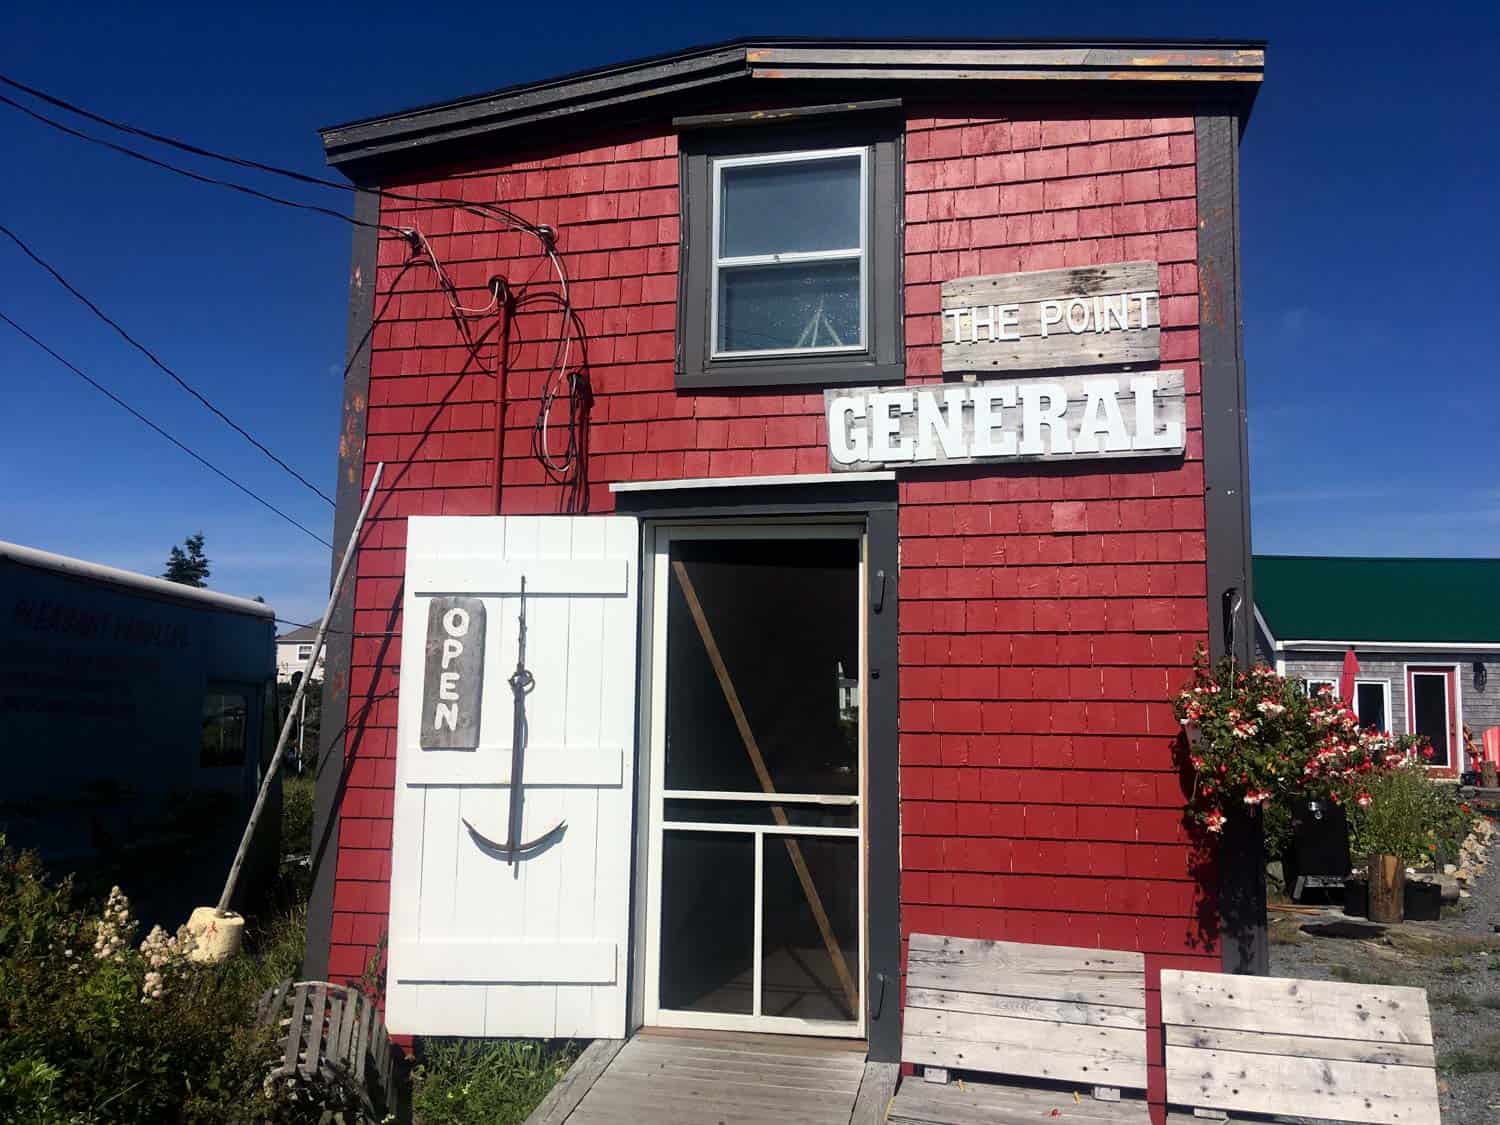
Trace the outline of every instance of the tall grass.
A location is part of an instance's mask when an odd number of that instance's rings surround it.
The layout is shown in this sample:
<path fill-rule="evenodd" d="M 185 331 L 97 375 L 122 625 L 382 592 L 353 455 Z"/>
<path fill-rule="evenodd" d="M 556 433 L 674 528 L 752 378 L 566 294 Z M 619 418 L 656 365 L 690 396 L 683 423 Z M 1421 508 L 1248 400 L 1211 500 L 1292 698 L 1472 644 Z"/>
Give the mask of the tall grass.
<path fill-rule="evenodd" d="M 416 1125 L 520 1125 L 576 1060 L 580 1047 L 571 1041 L 428 1039 L 421 1043 L 420 1062 L 413 1075 L 413 1109 Z"/>

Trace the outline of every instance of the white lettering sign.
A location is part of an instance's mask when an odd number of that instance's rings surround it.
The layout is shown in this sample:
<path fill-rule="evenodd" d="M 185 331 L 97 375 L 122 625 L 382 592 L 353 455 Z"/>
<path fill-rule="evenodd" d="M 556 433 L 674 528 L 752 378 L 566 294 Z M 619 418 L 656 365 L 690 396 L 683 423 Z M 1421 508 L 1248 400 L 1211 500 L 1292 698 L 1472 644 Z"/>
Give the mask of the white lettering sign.
<path fill-rule="evenodd" d="M 832 471 L 867 470 L 917 464 L 948 464 L 1016 460 L 1060 460 L 1181 454 L 1185 447 L 1184 379 L 1181 370 L 1141 374 L 1070 375 L 1044 380 L 915 386 L 896 390 L 877 388 L 827 390 L 824 394 Z"/>
<path fill-rule="evenodd" d="M 1159 361 L 1160 300 L 1157 262 L 1130 262 L 1096 267 L 1083 267 L 956 279 L 943 283 L 941 298 L 943 370 L 950 373 L 1154 363 Z"/>

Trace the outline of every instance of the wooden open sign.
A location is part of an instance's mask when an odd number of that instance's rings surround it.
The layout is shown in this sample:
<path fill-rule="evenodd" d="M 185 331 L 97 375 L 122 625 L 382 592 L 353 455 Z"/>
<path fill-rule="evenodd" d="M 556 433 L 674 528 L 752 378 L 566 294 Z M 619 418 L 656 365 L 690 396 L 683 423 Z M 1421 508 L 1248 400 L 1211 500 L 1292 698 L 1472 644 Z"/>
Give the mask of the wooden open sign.
<path fill-rule="evenodd" d="M 419 745 L 424 749 L 476 749 L 478 745 L 482 701 L 485 630 L 485 607 L 482 599 L 467 597 L 434 597 L 429 604 L 423 697 Z"/>

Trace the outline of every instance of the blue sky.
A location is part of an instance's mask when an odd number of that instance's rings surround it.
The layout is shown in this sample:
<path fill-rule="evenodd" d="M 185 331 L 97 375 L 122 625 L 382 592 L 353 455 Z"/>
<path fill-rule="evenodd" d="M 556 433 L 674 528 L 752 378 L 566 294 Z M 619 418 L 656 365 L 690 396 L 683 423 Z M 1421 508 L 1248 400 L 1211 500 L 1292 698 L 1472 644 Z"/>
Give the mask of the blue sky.
<path fill-rule="evenodd" d="M 746 34 L 1269 38 L 1268 76 L 1242 149 L 1245 320 L 1251 406 L 1253 534 L 1259 552 L 1500 555 L 1500 390 L 1496 390 L 1494 264 L 1500 244 L 1495 68 L 1500 22 L 1493 5 L 1425 5 L 1418 24 L 1409 5 L 984 4 L 967 7 L 770 0 L 739 10 L 717 5 L 608 5 L 582 0 L 572 6 L 294 5 L 8 5 L 0 15 L 0 70 L 100 111 L 187 139 L 315 173 L 323 168 L 315 127 L 595 65 Z M 333 489 L 350 233 L 344 224 L 182 181 L 48 131 L 0 105 L 0 218 L 179 371 L 327 491 Z M 264 596 L 288 619 L 316 614 L 326 593 L 327 551 L 193 463 L 0 324 L 0 537 L 155 574 L 172 543 L 203 529 L 219 590 Z M 215 420 L 6 243 L 0 246 L 0 308 L 163 425 L 326 537 L 332 512 Z M 301 197 L 347 207 L 341 194 L 287 186 Z"/>

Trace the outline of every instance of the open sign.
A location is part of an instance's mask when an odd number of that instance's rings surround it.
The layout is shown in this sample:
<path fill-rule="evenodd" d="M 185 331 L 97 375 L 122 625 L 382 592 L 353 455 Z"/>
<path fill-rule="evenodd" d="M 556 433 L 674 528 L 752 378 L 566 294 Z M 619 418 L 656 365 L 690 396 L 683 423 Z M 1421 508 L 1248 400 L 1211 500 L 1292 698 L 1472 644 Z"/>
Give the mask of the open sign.
<path fill-rule="evenodd" d="M 423 701 L 419 745 L 424 749 L 476 749 L 478 744 L 483 685 L 483 665 L 485 630 L 485 607 L 481 599 L 461 597 L 435 597 L 429 605 Z"/>

